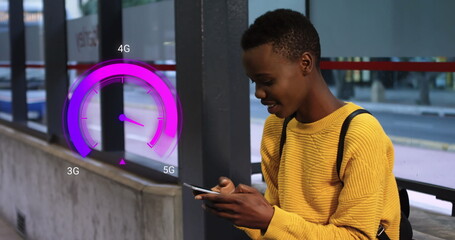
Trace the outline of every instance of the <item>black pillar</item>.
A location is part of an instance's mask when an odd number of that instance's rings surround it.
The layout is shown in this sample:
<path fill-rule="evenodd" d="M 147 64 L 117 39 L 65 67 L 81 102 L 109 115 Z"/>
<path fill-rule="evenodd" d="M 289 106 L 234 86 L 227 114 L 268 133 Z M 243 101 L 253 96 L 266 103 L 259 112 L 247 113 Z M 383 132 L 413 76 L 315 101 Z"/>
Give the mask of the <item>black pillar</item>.
<path fill-rule="evenodd" d="M 64 137 L 62 130 L 62 112 L 66 97 L 68 93 L 68 89 L 67 56 L 66 22 L 65 0 L 43 0 L 44 24 L 45 70 L 47 121 L 47 127 L 48 135 L 50 140 L 57 139 L 63 139 Z"/>
<path fill-rule="evenodd" d="M 305 0 L 305 15 L 309 20 L 310 18 L 310 12 L 311 14 L 310 5 L 310 1 L 312 0 Z"/>
<path fill-rule="evenodd" d="M 118 120 L 119 115 L 124 112 L 123 97 L 123 85 L 119 83 L 111 85 L 102 89 L 100 97 L 101 105 L 101 125 L 102 145 L 103 151 L 120 152 L 124 151 L 124 123 Z M 99 36 L 99 55 L 100 61 L 103 61 L 122 58 L 122 53 L 117 50 L 122 42 L 122 0 L 98 0 L 98 14 Z"/>
<path fill-rule="evenodd" d="M 175 0 L 176 61 L 177 65 L 177 88 L 183 108 L 183 130 L 179 143 L 179 176 L 181 181 L 209 187 L 217 184 L 218 176 L 228 176 L 237 184 L 241 183 L 250 184 L 251 175 L 250 144 L 249 79 L 245 76 L 241 61 L 241 55 L 240 38 L 248 23 L 248 2 L 241 0 Z M 184 238 L 189 240 L 196 239 L 248 239 L 244 233 L 233 227 L 231 223 L 208 214 L 201 209 L 201 202 L 195 200 L 190 191 L 183 189 L 183 216 Z"/>
<path fill-rule="evenodd" d="M 27 112 L 28 112 L 26 100 L 26 94 L 27 88 L 25 66 L 26 57 L 25 38 L 25 29 L 23 17 L 24 15 L 23 4 L 23 0 L 9 0 L 9 17 L 10 48 L 11 70 L 12 107 L 12 117 L 14 122 L 25 124 L 28 119 Z"/>

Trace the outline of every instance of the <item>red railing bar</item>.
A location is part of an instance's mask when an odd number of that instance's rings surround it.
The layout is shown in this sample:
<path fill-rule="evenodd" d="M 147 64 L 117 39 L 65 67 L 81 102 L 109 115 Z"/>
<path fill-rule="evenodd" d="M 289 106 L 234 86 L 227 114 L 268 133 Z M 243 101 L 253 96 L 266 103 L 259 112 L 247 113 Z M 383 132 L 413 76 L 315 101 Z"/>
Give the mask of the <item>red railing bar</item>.
<path fill-rule="evenodd" d="M 151 66 L 161 71 L 174 71 L 176 70 L 176 66 L 175 64 L 171 65 L 161 64 L 148 64 Z M 73 70 L 87 70 L 94 66 L 96 64 L 77 64 L 75 65 L 68 65 L 67 68 Z M 45 66 L 46 65 L 36 64 L 29 64 L 25 66 L 28 68 L 44 68 Z M 0 67 L 8 68 L 12 66 L 11 65 L 5 64 L 0 64 Z"/>
<path fill-rule="evenodd" d="M 376 62 L 378 61 L 370 62 L 350 62 L 342 61 L 344 62 L 328 61 L 321 61 L 320 64 L 321 69 L 331 70 L 363 70 L 386 71 L 407 71 L 430 72 L 455 72 L 455 62 Z M 168 65 L 164 64 L 149 64 L 153 67 L 161 71 L 176 71 L 176 64 L 170 64 Z M 93 64 L 77 64 L 75 65 L 68 65 L 68 69 L 79 70 L 86 70 L 95 65 Z M 32 68 L 44 68 L 44 65 L 34 64 L 30 64 L 25 67 Z M 0 64 L 0 67 L 11 67 L 10 65 L 6 64 Z"/>
<path fill-rule="evenodd" d="M 321 61 L 320 64 L 321 69 L 346 70 L 364 70 L 387 71 L 401 71 L 436 72 L 455 72 L 455 62 L 376 62 L 378 61 L 370 62 L 349 62 Z"/>

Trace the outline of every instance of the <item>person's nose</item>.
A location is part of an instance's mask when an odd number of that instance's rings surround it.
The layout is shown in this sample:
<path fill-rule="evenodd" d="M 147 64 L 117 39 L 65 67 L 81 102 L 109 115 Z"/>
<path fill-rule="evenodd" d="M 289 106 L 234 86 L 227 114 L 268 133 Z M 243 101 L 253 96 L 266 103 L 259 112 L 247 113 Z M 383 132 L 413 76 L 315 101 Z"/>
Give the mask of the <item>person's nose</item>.
<path fill-rule="evenodd" d="M 264 88 L 261 88 L 260 84 L 255 84 L 255 97 L 259 99 L 265 99 L 266 95 L 266 92 L 262 89 Z"/>

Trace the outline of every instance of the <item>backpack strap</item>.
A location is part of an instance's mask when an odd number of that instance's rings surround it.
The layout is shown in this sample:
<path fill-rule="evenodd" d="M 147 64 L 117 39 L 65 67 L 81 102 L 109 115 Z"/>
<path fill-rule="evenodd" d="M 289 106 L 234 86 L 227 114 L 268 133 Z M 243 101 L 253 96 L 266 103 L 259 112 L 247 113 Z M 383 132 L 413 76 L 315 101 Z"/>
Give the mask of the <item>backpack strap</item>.
<path fill-rule="evenodd" d="M 360 114 L 366 113 L 371 114 L 370 112 L 364 109 L 358 109 L 353 112 L 344 120 L 340 134 L 338 146 L 337 157 L 337 173 L 342 185 L 344 185 L 344 184 L 340 177 L 340 172 L 343 156 L 344 148 L 344 144 L 347 131 L 350 124 L 350 123 L 354 117 Z M 385 229 L 382 224 L 379 224 L 378 230 L 376 235 L 379 240 L 390 240 L 390 239 L 387 234 L 386 235 Z"/>
<path fill-rule="evenodd" d="M 288 124 L 290 120 L 296 116 L 296 113 L 293 113 L 293 114 L 289 116 L 286 118 L 285 119 L 283 123 L 282 132 L 280 142 L 279 155 L 281 159 L 281 157 L 283 148 L 286 141 L 286 129 Z"/>
<path fill-rule="evenodd" d="M 366 113 L 371 114 L 371 113 L 364 109 L 358 109 L 350 114 L 345 120 L 343 123 L 342 128 L 340 134 L 338 147 L 337 156 L 337 172 L 339 177 L 339 173 L 341 166 L 342 159 L 344 148 L 344 141 L 347 130 L 352 119 L 359 114 L 364 113 Z M 295 113 L 290 116 L 286 118 L 285 119 L 283 123 L 282 132 L 280 142 L 279 155 L 281 158 L 283 148 L 286 141 L 286 129 L 288 124 L 290 120 L 295 117 L 296 113 Z"/>
<path fill-rule="evenodd" d="M 342 160 L 344 149 L 344 142 L 347 131 L 350 123 L 354 117 L 360 114 L 365 113 L 372 114 L 364 109 L 358 109 L 353 112 L 344 120 L 340 134 L 338 146 L 337 157 L 337 173 L 340 180 L 343 186 L 343 182 L 341 181 L 339 173 L 340 171 Z M 288 124 L 290 120 L 295 117 L 295 113 L 290 116 L 286 118 L 283 123 L 282 132 L 280 142 L 279 155 L 281 159 L 282 152 L 286 139 L 286 129 Z M 386 233 L 384 227 L 380 224 L 378 228 L 377 237 L 380 240 L 391 240 Z"/>
<path fill-rule="evenodd" d="M 350 124 L 350 123 L 354 117 L 360 114 L 365 113 L 371 114 L 371 113 L 364 109 L 358 109 L 353 112 L 344 120 L 340 133 L 338 145 L 337 158 L 337 166 L 336 164 L 338 177 L 339 178 L 342 184 L 343 184 L 340 177 L 340 171 L 343 158 L 344 146 L 344 142 L 347 131 Z"/>

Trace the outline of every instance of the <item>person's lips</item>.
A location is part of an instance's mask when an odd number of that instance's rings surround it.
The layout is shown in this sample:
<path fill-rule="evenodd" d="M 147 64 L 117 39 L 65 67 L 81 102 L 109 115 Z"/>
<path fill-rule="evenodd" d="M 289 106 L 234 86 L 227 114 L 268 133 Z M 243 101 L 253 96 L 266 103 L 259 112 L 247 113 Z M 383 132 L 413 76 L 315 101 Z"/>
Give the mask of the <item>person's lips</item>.
<path fill-rule="evenodd" d="M 261 104 L 268 106 L 275 105 L 276 105 L 276 102 L 272 101 L 261 100 Z"/>
<path fill-rule="evenodd" d="M 277 112 L 278 108 L 278 104 L 274 102 L 266 101 L 261 101 L 262 104 L 268 107 L 268 112 L 271 114 L 275 114 Z"/>
<path fill-rule="evenodd" d="M 268 112 L 271 114 L 276 114 L 276 113 L 278 110 L 278 105 L 274 104 L 269 106 L 268 107 Z"/>

